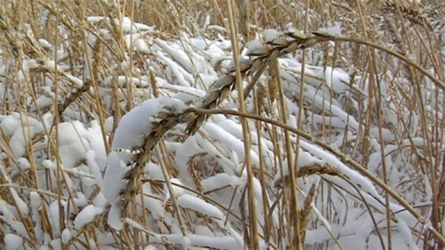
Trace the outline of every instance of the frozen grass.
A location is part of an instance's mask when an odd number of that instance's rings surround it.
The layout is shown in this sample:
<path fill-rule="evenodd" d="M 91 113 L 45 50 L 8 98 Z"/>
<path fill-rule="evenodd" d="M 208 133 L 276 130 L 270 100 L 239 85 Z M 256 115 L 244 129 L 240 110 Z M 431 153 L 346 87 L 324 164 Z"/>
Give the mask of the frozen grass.
<path fill-rule="evenodd" d="M 445 5 L 439 1 L 430 1 L 425 5 L 403 1 L 178 1 L 18 1 L 4 0 L 0 9 L 0 126 L 2 134 L 0 138 L 0 249 L 442 249 L 445 245 L 443 222 L 445 195 L 443 148 L 444 117 Z"/>

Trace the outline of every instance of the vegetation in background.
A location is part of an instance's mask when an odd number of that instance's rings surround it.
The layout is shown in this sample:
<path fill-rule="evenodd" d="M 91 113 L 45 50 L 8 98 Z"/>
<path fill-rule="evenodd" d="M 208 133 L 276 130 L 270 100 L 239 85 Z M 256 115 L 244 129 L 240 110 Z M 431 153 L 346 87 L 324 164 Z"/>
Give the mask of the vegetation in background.
<path fill-rule="evenodd" d="M 443 226 L 445 187 L 443 152 L 445 68 L 445 4 L 437 0 L 422 4 L 400 0 L 386 1 L 277 1 L 273 0 L 199 1 L 57 1 L 3 0 L 0 9 L 0 158 L 0 248 L 13 249 L 386 249 L 440 249 L 445 247 Z"/>

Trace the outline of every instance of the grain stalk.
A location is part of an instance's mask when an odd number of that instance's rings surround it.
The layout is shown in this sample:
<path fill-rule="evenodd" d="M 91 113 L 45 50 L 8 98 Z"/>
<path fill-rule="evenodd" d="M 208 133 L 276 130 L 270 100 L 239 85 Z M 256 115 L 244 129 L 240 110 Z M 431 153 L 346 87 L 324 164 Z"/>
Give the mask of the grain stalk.
<path fill-rule="evenodd" d="M 248 205 L 250 226 L 249 249 L 259 249 L 258 229 L 256 200 L 255 195 L 255 188 L 253 180 L 254 176 L 250 154 L 251 140 L 247 119 L 241 116 L 240 121 L 242 128 L 245 157 L 244 162 L 247 172 L 247 191 Z M 241 72 L 240 67 L 238 41 L 234 17 L 233 13 L 234 9 L 232 5 L 232 1 L 227 2 L 227 9 L 229 18 L 230 36 L 232 44 L 233 54 L 233 58 L 235 66 L 236 76 L 235 74 L 238 96 L 239 108 L 240 112 L 245 113 L 246 109 L 243 92 L 243 83 L 244 77 Z M 243 205 L 244 201 L 242 201 Z"/>
<path fill-rule="evenodd" d="M 369 96 L 368 103 L 368 107 L 374 107 L 373 103 L 375 100 L 377 107 L 377 122 L 379 125 L 379 134 L 382 146 L 381 155 L 382 159 L 385 159 L 384 142 L 382 133 L 380 125 L 382 125 L 380 116 L 381 110 L 381 102 L 380 98 L 382 93 L 381 94 L 380 85 L 381 83 L 377 71 L 377 65 L 376 60 L 375 53 L 374 49 L 367 47 L 366 52 L 367 57 L 370 58 L 369 69 L 369 83 L 368 90 Z M 373 109 L 369 108 L 367 112 L 364 126 L 365 126 L 364 145 L 362 154 L 364 154 L 365 162 L 369 161 L 369 154 L 371 145 L 368 140 L 369 136 L 368 132 L 372 123 Z M 385 193 L 386 222 L 387 228 L 390 229 L 391 227 L 391 222 L 390 218 L 392 214 L 390 207 L 389 193 Z M 363 16 L 362 9 L 360 5 L 358 5 L 358 11 L 360 19 L 360 22 L 364 38 L 367 40 L 369 39 L 368 29 L 365 21 Z M 385 185 L 388 185 L 387 168 L 385 160 L 382 161 L 383 173 L 383 181 Z M 388 248 L 390 250 L 392 249 L 392 234 L 391 230 L 388 230 L 387 235 L 387 240 L 386 245 Z M 386 249 L 384 243 L 385 242 L 381 242 L 382 249 Z M 380 236 L 380 234 L 378 227 L 375 228 L 377 229 Z"/>

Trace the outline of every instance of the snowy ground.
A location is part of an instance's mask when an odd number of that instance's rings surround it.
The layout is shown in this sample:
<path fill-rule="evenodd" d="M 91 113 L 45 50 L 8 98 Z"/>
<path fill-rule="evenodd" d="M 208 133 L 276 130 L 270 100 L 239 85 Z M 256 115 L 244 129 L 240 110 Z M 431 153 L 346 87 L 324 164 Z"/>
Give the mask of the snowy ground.
<path fill-rule="evenodd" d="M 57 47 L 42 38 L 33 45 L 49 52 L 49 58 L 32 58 L 17 60 L 0 60 L 0 92 L 4 102 L 18 101 L 16 91 L 39 79 L 36 89 L 25 93 L 20 99 L 28 108 L 27 112 L 1 112 L 0 125 L 2 130 L 0 175 L 4 177 L 2 192 L 10 192 L 9 199 L 0 200 L 0 226 L 5 234 L 5 249 L 58 249 L 64 244 L 70 244 L 71 249 L 116 249 L 135 237 L 118 233 L 125 229 L 140 235 L 138 249 L 157 249 L 159 242 L 188 248 L 245 249 L 240 205 L 247 178 L 243 165 L 245 156 L 241 125 L 237 116 L 212 115 L 195 135 L 186 135 L 187 123 L 180 122 L 164 133 L 162 144 L 154 143 L 150 162 L 142 166 L 142 187 L 137 187 L 136 197 L 130 201 L 131 213 L 124 216 L 121 210 L 122 197 L 132 183 L 127 174 L 136 167 L 148 140 L 166 117 L 179 117 L 190 107 L 200 107 L 218 85 L 215 81 L 231 74 L 232 60 L 230 39 L 222 37 L 212 40 L 182 34 L 180 39 L 167 41 L 155 36 L 155 28 L 142 24 L 133 24 L 128 17 L 123 22 L 124 42 L 134 55 L 125 54 L 120 63 L 113 59 L 113 42 L 103 49 L 111 34 L 107 28 L 97 28 L 95 35 L 87 31 L 88 53 L 83 57 L 98 60 L 93 49 L 98 43 L 97 34 L 102 40 L 101 61 L 109 62 L 108 70 L 98 73 L 97 89 L 90 85 L 84 95 L 65 109 L 60 122 L 54 121 L 54 102 L 56 95 L 60 105 L 86 84 L 92 70 L 88 64 L 71 65 L 68 59 L 70 51 L 63 42 Z M 391 236 L 393 249 L 422 249 L 424 225 L 394 199 L 390 198 L 387 205 L 383 190 L 375 182 L 361 174 L 339 156 L 359 162 L 373 175 L 383 179 L 382 161 L 386 162 L 388 186 L 412 205 L 428 207 L 432 193 L 428 181 L 413 164 L 417 160 L 412 152 L 413 146 L 422 154 L 425 141 L 417 134 L 421 122 L 415 113 L 395 109 L 402 97 L 390 91 L 387 83 L 381 86 L 382 130 L 373 119 L 367 137 L 370 146 L 369 159 L 365 163 L 362 155 L 356 150 L 364 126 L 360 119 L 361 111 L 369 108 L 368 78 L 358 75 L 351 79 L 354 68 L 342 69 L 319 65 L 324 53 L 314 48 L 308 48 L 305 72 L 303 131 L 322 141 L 337 153 L 331 152 L 315 141 L 301 138 L 298 167 L 331 167 L 341 172 L 347 180 L 328 174 L 312 175 L 298 179 L 300 207 L 304 207 L 304 199 L 314 185 L 317 191 L 309 218 L 305 241 L 307 249 L 369 249 L 382 249 L 388 238 L 386 204 L 392 213 Z M 249 153 L 256 171 L 263 163 L 267 174 L 264 180 L 266 197 L 259 179 L 254 179 L 259 229 L 263 236 L 264 217 L 263 198 L 272 204 L 283 198 L 275 182 L 288 174 L 282 136 L 272 136 L 273 127 L 264 123 L 262 131 L 257 131 L 255 120 L 249 119 L 252 147 Z M 294 128 L 298 122 L 301 75 L 301 50 L 278 58 L 290 123 Z M 262 249 L 285 249 L 289 238 L 278 233 L 278 228 L 286 228 L 289 222 L 280 218 L 284 208 L 279 201 L 277 208 L 271 212 L 270 222 L 276 229 L 268 243 L 260 236 Z M 237 91 L 231 91 L 226 99 L 221 101 L 219 109 L 237 110 Z M 278 101 L 274 101 L 260 115 L 279 120 Z M 91 101 L 97 96 L 102 100 L 104 124 L 101 128 L 100 116 Z M 260 46 L 257 40 L 243 50 L 242 58 L 253 61 L 247 54 Z M 442 100 L 442 92 L 433 98 L 434 87 L 431 83 L 424 97 Z M 270 30 L 264 33 L 264 40 L 272 40 L 283 34 Z M 251 95 L 246 100 L 248 113 L 254 113 L 254 100 Z M 163 163 L 176 173 L 166 182 Z M 130 104 L 133 108 L 121 117 L 111 112 L 118 106 L 123 113 Z M 109 19 L 102 17 L 89 17 L 91 24 L 96 25 Z M 342 26 L 338 25 L 322 31 L 340 34 Z M 270 77 L 263 73 L 258 83 L 266 87 Z M 18 81 L 12 86 L 5 83 L 8 73 Z M 56 131 L 52 124 L 57 125 L 58 151 L 52 148 Z M 183 218 L 178 218 L 172 198 L 176 200 Z M 52 77 L 57 70 L 59 83 L 57 91 Z M 425 110 L 436 110 L 435 103 L 425 105 Z M 405 122 L 410 123 L 411 133 L 405 134 Z M 429 210 L 417 210 L 429 219 Z M 329 43 L 329 53 L 333 53 L 335 44 Z M 297 141 L 296 134 L 291 134 L 291 141 Z M 283 147 L 279 155 L 276 150 L 277 145 Z M 104 144 L 110 140 L 109 152 Z M 406 115 L 403 122 L 398 112 Z M 401 85 L 405 80 L 395 78 Z M 90 110 L 89 115 L 81 105 Z"/>

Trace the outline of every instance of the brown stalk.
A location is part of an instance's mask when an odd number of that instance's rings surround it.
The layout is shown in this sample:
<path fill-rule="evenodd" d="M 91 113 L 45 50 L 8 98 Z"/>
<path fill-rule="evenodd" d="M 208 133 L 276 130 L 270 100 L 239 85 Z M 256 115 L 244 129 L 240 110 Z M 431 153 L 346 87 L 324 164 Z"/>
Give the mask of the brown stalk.
<path fill-rule="evenodd" d="M 245 157 L 244 162 L 247 172 L 247 190 L 248 206 L 250 226 L 250 235 L 249 244 L 250 249 L 259 249 L 258 229 L 256 200 L 253 180 L 254 176 L 250 154 L 251 141 L 247 119 L 241 116 L 240 122 L 242 126 L 243 137 Z M 246 112 L 246 108 L 243 94 L 243 80 L 244 76 L 241 74 L 239 56 L 238 42 L 233 13 L 234 9 L 230 0 L 227 4 L 227 8 L 229 16 L 230 38 L 231 38 L 233 53 L 233 58 L 235 65 L 236 77 L 236 81 L 238 94 L 239 110 L 244 113 Z M 244 200 L 241 200 L 242 204 L 244 204 Z"/>

